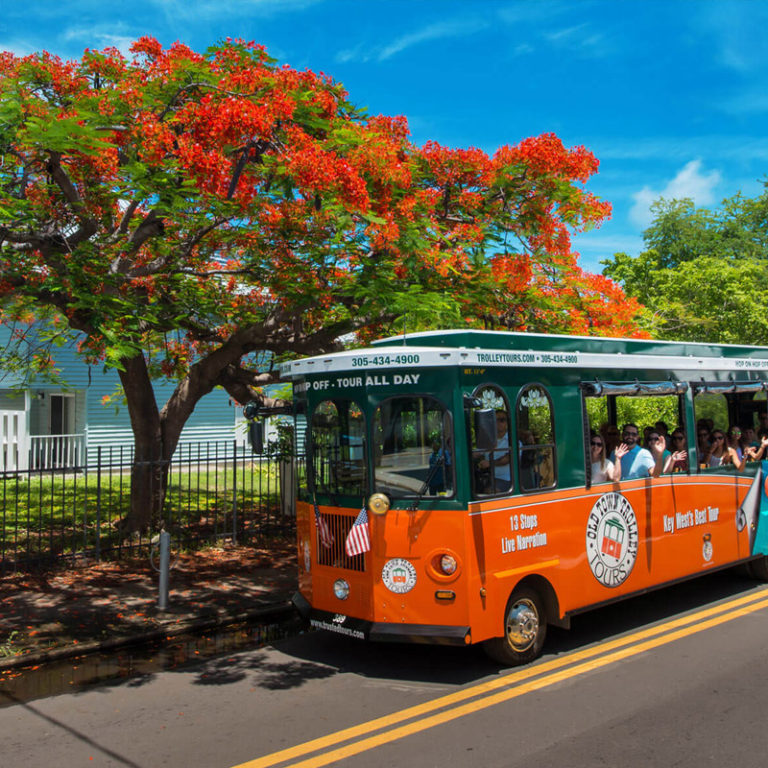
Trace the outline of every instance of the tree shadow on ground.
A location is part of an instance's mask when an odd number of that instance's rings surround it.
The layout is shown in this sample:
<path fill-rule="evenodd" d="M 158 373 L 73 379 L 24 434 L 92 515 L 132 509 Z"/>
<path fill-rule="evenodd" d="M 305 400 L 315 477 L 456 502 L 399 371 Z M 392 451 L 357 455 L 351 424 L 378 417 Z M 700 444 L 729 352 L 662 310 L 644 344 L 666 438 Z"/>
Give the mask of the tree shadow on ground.
<path fill-rule="evenodd" d="M 252 685 L 269 690 L 286 690 L 299 687 L 310 680 L 326 679 L 338 674 L 338 670 L 330 666 L 307 661 L 285 660 L 277 660 L 269 653 L 263 651 L 246 653 L 236 657 L 213 659 L 202 664 L 197 674 L 195 685 L 223 685 L 241 681 L 248 678 Z"/>

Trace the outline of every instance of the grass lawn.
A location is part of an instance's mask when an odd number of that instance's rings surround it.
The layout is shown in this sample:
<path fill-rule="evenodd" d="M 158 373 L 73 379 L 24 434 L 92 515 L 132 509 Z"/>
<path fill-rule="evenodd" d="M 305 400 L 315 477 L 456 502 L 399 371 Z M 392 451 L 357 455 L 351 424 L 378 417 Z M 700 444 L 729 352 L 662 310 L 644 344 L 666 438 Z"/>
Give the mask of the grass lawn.
<path fill-rule="evenodd" d="M 227 535 L 255 535 L 264 524 L 281 520 L 278 462 L 239 462 L 235 470 L 231 464 L 189 463 L 171 467 L 162 520 L 153 521 L 152 530 L 141 535 L 122 533 L 120 524 L 130 511 L 130 467 L 104 469 L 99 475 L 89 470 L 82 472 L 35 472 L 0 475 L 0 565 L 31 559 L 39 560 L 83 553 L 115 553 L 147 546 L 163 522 L 176 540 L 176 545 L 188 549 Z"/>

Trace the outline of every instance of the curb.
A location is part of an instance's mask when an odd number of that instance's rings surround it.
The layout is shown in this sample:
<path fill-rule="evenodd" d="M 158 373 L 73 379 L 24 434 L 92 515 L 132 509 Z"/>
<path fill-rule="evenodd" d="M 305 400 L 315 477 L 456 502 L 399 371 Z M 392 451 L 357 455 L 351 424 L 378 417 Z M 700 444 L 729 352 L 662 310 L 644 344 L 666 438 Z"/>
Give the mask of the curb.
<path fill-rule="evenodd" d="M 289 600 L 279 603 L 240 613 L 203 619 L 195 618 L 133 634 L 85 642 L 17 656 L 0 659 L 0 672 L 11 669 L 49 663 L 83 655 L 114 650 L 127 647 L 152 643 L 167 638 L 173 638 L 183 634 L 248 622 L 260 621 L 266 623 L 299 615 Z"/>

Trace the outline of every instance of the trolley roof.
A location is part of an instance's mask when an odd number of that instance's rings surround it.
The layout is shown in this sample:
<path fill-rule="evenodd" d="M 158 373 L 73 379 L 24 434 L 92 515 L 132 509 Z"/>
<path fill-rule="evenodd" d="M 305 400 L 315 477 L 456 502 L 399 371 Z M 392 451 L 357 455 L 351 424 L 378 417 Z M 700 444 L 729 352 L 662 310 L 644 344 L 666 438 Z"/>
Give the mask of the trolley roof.
<path fill-rule="evenodd" d="M 571 368 L 602 368 L 636 370 L 718 371 L 768 371 L 768 348 L 742 345 L 710 344 L 649 340 L 465 330 L 447 330 L 417 333 L 378 340 L 370 347 L 311 357 L 282 363 L 280 368 L 283 378 L 293 379 L 311 375 L 348 371 L 363 373 L 384 369 L 401 368 L 476 366 Z"/>

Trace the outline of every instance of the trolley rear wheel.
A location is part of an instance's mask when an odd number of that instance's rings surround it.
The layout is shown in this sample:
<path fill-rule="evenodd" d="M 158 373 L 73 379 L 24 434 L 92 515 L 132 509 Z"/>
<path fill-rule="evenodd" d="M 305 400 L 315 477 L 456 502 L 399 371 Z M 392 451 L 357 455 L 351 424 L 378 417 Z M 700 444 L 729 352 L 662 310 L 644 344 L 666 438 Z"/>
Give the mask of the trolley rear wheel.
<path fill-rule="evenodd" d="M 512 593 L 506 607 L 504 617 L 504 636 L 490 639 L 483 644 L 485 652 L 494 660 L 508 666 L 514 666 L 524 664 L 533 660 L 541 654 L 546 636 L 547 622 L 544 605 L 539 593 L 529 587 L 520 587 Z"/>

